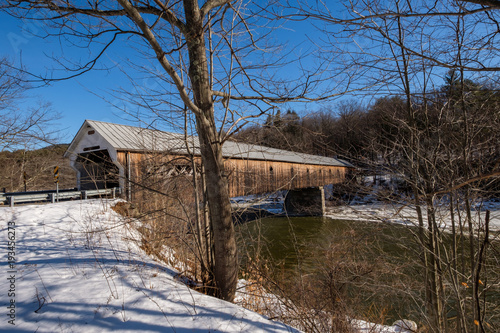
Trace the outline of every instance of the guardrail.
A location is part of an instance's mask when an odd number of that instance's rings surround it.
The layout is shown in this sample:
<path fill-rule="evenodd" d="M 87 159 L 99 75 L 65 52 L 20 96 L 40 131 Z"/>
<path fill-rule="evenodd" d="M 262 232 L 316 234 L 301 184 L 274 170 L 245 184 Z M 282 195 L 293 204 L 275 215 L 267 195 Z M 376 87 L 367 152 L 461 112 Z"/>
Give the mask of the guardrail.
<path fill-rule="evenodd" d="M 15 203 L 22 203 L 45 202 L 49 201 L 53 203 L 60 200 L 80 199 L 85 200 L 92 197 L 101 196 L 111 196 L 115 198 L 117 194 L 121 194 L 121 188 L 112 188 L 110 189 L 82 190 L 83 191 L 75 190 L 61 190 L 58 192 L 54 191 L 23 192 L 0 193 L 0 204 L 9 205 L 13 207 Z"/>

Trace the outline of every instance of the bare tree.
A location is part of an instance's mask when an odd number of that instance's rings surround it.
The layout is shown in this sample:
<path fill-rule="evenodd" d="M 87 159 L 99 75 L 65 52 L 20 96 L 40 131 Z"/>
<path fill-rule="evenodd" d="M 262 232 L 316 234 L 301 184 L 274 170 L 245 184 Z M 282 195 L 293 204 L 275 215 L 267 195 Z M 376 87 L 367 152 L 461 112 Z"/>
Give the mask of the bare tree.
<path fill-rule="evenodd" d="M 84 41 L 95 48 L 88 62 L 66 69 L 74 71 L 68 77 L 79 75 L 93 69 L 112 45 L 118 43 L 128 43 L 159 66 L 158 72 L 163 75 L 159 96 L 169 96 L 153 108 L 175 105 L 178 110 L 184 110 L 184 106 L 194 116 L 206 182 L 206 192 L 215 253 L 215 283 L 223 299 L 232 300 L 235 293 L 238 269 L 235 237 L 232 223 L 227 178 L 222 157 L 221 147 L 228 134 L 239 127 L 250 117 L 256 117 L 272 108 L 274 104 L 299 99 L 306 99 L 306 93 L 311 90 L 322 77 L 316 71 L 302 80 L 277 80 L 272 72 L 267 73 L 264 62 L 274 66 L 289 60 L 263 41 L 267 34 L 277 27 L 263 9 L 274 4 L 251 4 L 235 0 L 209 0 L 199 4 L 197 0 L 169 1 L 146 0 L 138 1 L 119 0 L 115 3 L 92 1 L 84 3 L 69 0 L 57 1 L 7 1 L 2 7 L 11 15 L 25 19 L 34 19 L 45 22 L 47 27 L 45 36 L 63 36 L 71 43 L 83 45 Z M 149 102 L 147 93 L 142 95 L 144 104 Z M 250 114 L 242 114 L 250 107 L 255 111 Z M 163 114 L 169 113 L 168 106 Z"/>
<path fill-rule="evenodd" d="M 16 149 L 26 149 L 35 147 L 41 144 L 50 144 L 55 142 L 55 133 L 57 132 L 52 125 L 54 120 L 57 116 L 48 103 L 41 102 L 31 106 L 22 107 L 23 103 L 26 99 L 26 92 L 29 88 L 24 82 L 21 72 L 14 69 L 12 65 L 6 58 L 0 59 L 0 116 L 2 120 L 0 123 L 0 151 Z"/>
<path fill-rule="evenodd" d="M 353 66 L 370 68 L 370 73 L 365 78 L 365 84 L 376 88 L 375 93 L 391 98 L 376 106 L 389 125 L 380 135 L 375 135 L 372 140 L 376 161 L 385 167 L 385 172 L 402 177 L 411 190 L 406 205 L 410 201 L 418 218 L 416 240 L 421 251 L 422 275 L 426 292 L 423 298 L 426 310 L 422 317 L 433 332 L 445 332 L 455 329 L 462 332 L 486 330 L 488 320 L 497 316 L 495 306 L 488 304 L 486 294 L 492 290 L 479 282 L 485 252 L 480 249 L 488 249 L 488 219 L 472 207 L 487 197 L 482 191 L 484 184 L 499 179 L 497 133 L 492 129 L 498 126 L 498 113 L 488 107 L 496 105 L 498 80 L 499 37 L 497 1 L 470 1 L 477 4 L 455 1 L 434 2 L 376 1 L 345 2 L 345 11 L 340 11 L 323 2 L 288 2 L 289 17 L 299 19 L 317 19 L 324 24 L 323 57 L 342 57 Z M 443 229 L 444 224 L 443 209 L 452 216 L 451 234 L 454 240 L 453 254 L 449 255 L 445 239 L 449 231 Z M 450 303 L 454 304 L 458 320 L 452 325 L 447 316 Z M 443 79 L 447 80 L 447 87 L 440 89 Z M 471 293 L 463 290 L 463 286 L 471 287 Z M 452 296 L 447 286 L 452 286 Z M 493 281 L 498 278 L 493 272 Z"/>

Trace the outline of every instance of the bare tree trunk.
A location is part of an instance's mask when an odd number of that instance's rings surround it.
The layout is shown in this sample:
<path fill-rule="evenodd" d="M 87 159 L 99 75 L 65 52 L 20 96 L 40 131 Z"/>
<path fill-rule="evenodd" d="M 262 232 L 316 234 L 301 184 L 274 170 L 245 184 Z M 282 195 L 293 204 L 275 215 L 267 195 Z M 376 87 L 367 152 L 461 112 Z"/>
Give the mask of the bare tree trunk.
<path fill-rule="evenodd" d="M 207 189 L 207 197 L 210 219 L 213 231 L 214 257 L 214 275 L 221 298 L 227 300 L 232 301 L 235 295 L 238 269 L 237 252 L 235 237 L 235 233 L 232 221 L 227 179 L 224 170 L 220 144 L 207 144 L 207 141 L 216 141 L 214 133 L 210 134 L 205 132 L 203 128 L 199 128 L 199 136 L 205 170 Z"/>
<path fill-rule="evenodd" d="M 194 187 L 195 215 L 195 224 L 196 228 L 195 241 L 198 251 L 201 273 L 201 280 L 205 288 L 204 292 L 209 294 L 214 282 L 213 272 L 214 270 L 212 257 L 211 253 L 212 249 L 209 245 L 210 229 L 206 228 L 205 224 L 208 217 L 203 215 L 201 205 L 206 206 L 205 185 L 203 171 L 199 172 L 193 151 L 194 147 L 191 147 L 187 137 L 188 130 L 187 125 L 188 120 L 186 107 L 185 112 L 185 142 L 188 154 L 189 155 L 192 169 L 192 179 Z M 200 191 L 203 195 L 203 203 L 200 197 Z M 201 175 L 201 186 L 199 178 Z"/>
<path fill-rule="evenodd" d="M 211 269 L 210 273 L 213 277 L 214 263 L 213 234 L 212 229 L 210 223 L 209 209 L 207 203 L 208 202 L 207 195 L 207 191 L 205 174 L 205 170 L 202 165 L 202 171 L 201 175 L 203 194 L 203 219 L 204 223 L 203 227 L 205 232 L 205 247 L 207 250 L 206 257 L 206 261 L 211 263 L 210 265 Z"/>
<path fill-rule="evenodd" d="M 429 285 L 431 297 L 432 309 L 432 315 L 437 332 L 447 332 L 446 324 L 445 305 L 444 306 L 445 299 L 444 292 L 442 268 L 441 267 L 441 260 L 439 232 L 436 221 L 436 212 L 434 206 L 433 199 L 429 198 L 427 201 L 427 208 L 429 236 L 429 249 L 430 259 L 429 263 L 430 275 L 430 285 Z"/>
<path fill-rule="evenodd" d="M 456 321 L 457 328 L 457 332 L 467 332 L 467 328 L 465 318 L 465 304 L 462 291 L 461 293 L 460 280 L 458 264 L 458 243 L 457 239 L 458 233 L 456 224 L 455 207 L 459 213 L 459 205 L 455 206 L 455 194 L 453 192 L 449 194 L 450 198 L 449 208 L 450 214 L 450 218 L 452 226 L 452 241 L 451 260 L 451 265 L 448 265 L 450 272 L 450 277 L 452 281 L 452 286 L 454 290 L 457 304 L 457 311 L 458 313 Z"/>
<path fill-rule="evenodd" d="M 485 252 L 489 244 L 489 233 L 490 211 L 487 209 L 485 219 L 485 232 L 484 239 L 480 247 L 478 256 L 477 263 L 475 270 L 475 286 L 474 290 L 475 294 L 474 296 L 475 302 L 474 306 L 476 315 L 475 320 L 477 320 L 478 324 L 477 326 L 481 333 L 485 333 L 484 322 L 481 313 L 481 309 L 479 289 L 480 279 L 481 270 L 484 265 L 485 258 L 486 258 Z"/>
<path fill-rule="evenodd" d="M 187 34 L 190 38 L 186 39 L 189 55 L 189 75 L 192 86 L 194 98 L 194 104 L 200 109 L 196 114 L 196 125 L 200 143 L 200 150 L 205 172 L 210 220 L 213 229 L 214 255 L 214 275 L 221 298 L 230 301 L 234 299 L 236 289 L 238 266 L 235 233 L 232 221 L 228 184 L 224 168 L 224 162 L 222 156 L 222 144 L 217 132 L 214 115 L 211 86 L 209 77 L 204 34 L 203 20 L 201 16 L 200 9 L 196 1 L 184 0 L 184 6 Z"/>

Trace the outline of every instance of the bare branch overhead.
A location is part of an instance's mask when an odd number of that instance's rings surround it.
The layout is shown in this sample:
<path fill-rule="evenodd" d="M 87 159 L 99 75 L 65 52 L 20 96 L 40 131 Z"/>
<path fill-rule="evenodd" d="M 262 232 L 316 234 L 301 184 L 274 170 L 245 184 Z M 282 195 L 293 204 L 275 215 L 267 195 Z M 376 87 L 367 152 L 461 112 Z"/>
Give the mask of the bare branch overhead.
<path fill-rule="evenodd" d="M 148 41 L 156 55 L 157 59 L 165 70 L 173 80 L 179 92 L 181 98 L 186 105 L 194 112 L 199 112 L 198 108 L 191 100 L 185 88 L 185 86 L 181 78 L 165 56 L 165 53 L 151 30 L 140 14 L 130 2 L 126 0 L 118 0 L 118 1 L 128 13 L 130 18 L 136 23 L 143 33 L 144 38 Z"/>
<path fill-rule="evenodd" d="M 496 0 L 463 0 L 464 2 L 468 2 L 478 4 L 484 6 L 486 6 L 497 9 L 500 8 L 500 1 Z"/>
<path fill-rule="evenodd" d="M 208 13 L 211 10 L 217 7 L 227 4 L 231 3 L 231 0 L 209 0 L 205 2 L 205 3 L 201 8 L 201 13 L 202 17 L 205 17 Z"/>

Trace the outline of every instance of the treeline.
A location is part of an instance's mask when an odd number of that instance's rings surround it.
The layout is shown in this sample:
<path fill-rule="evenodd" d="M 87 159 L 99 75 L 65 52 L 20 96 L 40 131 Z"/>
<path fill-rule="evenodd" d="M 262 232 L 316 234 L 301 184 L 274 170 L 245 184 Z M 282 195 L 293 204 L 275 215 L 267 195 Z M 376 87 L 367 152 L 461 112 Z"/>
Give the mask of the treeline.
<path fill-rule="evenodd" d="M 268 116 L 264 124 L 247 127 L 235 135 L 237 140 L 283 149 L 325 156 L 339 156 L 365 169 L 380 173 L 407 173 L 408 178 L 416 178 L 408 169 L 410 163 L 423 164 L 416 168 L 421 171 L 426 170 L 430 173 L 427 177 L 436 179 L 429 184 L 433 191 L 443 190 L 445 186 L 451 185 L 440 176 L 445 173 L 455 179 L 467 180 L 463 177 L 480 177 L 493 172 L 498 168 L 500 153 L 500 94 L 497 86 L 490 86 L 468 79 L 460 79 L 456 72 L 450 70 L 444 79 L 444 84 L 434 91 L 420 94 L 413 94 L 411 98 L 396 96 L 380 97 L 368 106 L 353 100 L 341 102 L 336 107 L 326 108 L 318 112 L 301 117 L 293 110 Z"/>
<path fill-rule="evenodd" d="M 26 150 L 6 151 L 0 152 L 0 190 L 8 192 L 30 191 L 55 189 L 53 170 L 55 166 L 59 166 L 59 188 L 74 188 L 76 185 L 76 173 L 69 165 L 68 160 L 62 157 L 68 146 L 62 143 L 61 145 L 52 145 L 44 148 L 32 150 Z"/>
<path fill-rule="evenodd" d="M 247 127 L 234 135 L 236 140 L 282 149 L 324 156 L 341 156 L 351 161 L 359 160 L 359 157 L 367 154 L 366 147 L 368 137 L 366 131 L 366 123 L 372 115 L 366 108 L 354 101 L 341 103 L 337 108 L 326 108 L 318 112 L 301 117 L 293 110 L 288 110 L 283 114 L 279 111 L 273 115 L 269 115 L 263 125 L 255 124 Z"/>
<path fill-rule="evenodd" d="M 497 86 L 484 84 L 465 77 L 463 72 L 448 71 L 443 85 L 435 89 L 426 86 L 417 92 L 404 81 L 405 95 L 380 97 L 368 106 L 351 101 L 309 116 L 301 117 L 292 111 L 268 117 L 264 125 L 247 128 L 237 135 L 238 139 L 274 147 L 322 155 L 343 157 L 367 172 L 389 175 L 400 184 L 398 189 L 381 186 L 377 187 L 379 197 L 393 205 L 410 208 L 416 217 L 412 224 L 413 239 L 404 241 L 404 247 L 414 248 L 414 264 L 423 284 L 409 292 L 408 286 L 403 284 L 399 292 L 423 311 L 409 315 L 425 327 L 422 331 L 437 332 L 498 332 L 500 316 L 498 302 L 500 276 L 498 270 L 498 244 L 489 224 L 496 214 L 484 200 L 500 199 L 500 94 Z M 410 77 L 409 72 L 402 72 L 402 79 Z M 402 213 L 399 218 L 404 221 L 409 221 Z"/>

